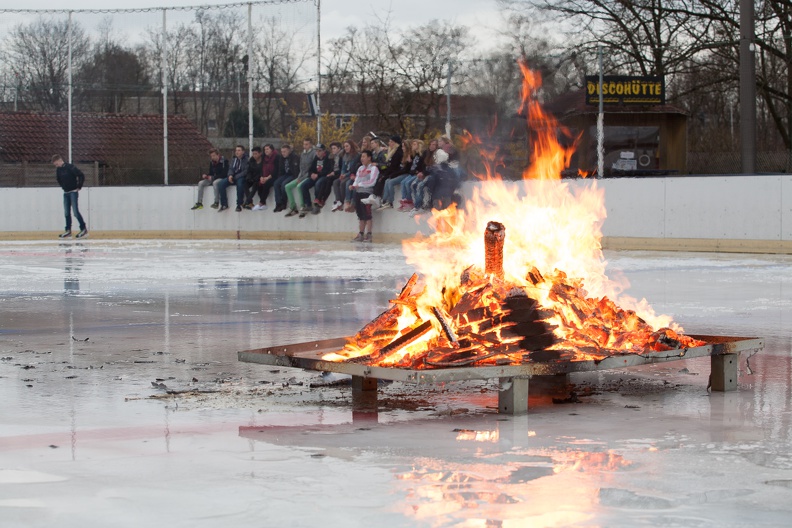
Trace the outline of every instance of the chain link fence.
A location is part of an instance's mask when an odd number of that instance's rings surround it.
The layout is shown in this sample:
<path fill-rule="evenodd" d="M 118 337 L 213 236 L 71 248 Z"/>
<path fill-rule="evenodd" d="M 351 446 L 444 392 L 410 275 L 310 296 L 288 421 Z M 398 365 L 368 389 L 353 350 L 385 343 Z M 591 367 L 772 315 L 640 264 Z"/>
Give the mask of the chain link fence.
<path fill-rule="evenodd" d="M 295 95 L 317 89 L 318 8 L 314 0 L 272 0 L 222 5 L 113 10 L 0 10 L 0 186 L 52 184 L 54 178 L 50 158 L 55 152 L 81 166 L 92 185 L 193 184 L 208 162 L 207 149 L 216 144 L 248 144 L 255 138 L 287 136 L 295 117 L 305 111 Z"/>

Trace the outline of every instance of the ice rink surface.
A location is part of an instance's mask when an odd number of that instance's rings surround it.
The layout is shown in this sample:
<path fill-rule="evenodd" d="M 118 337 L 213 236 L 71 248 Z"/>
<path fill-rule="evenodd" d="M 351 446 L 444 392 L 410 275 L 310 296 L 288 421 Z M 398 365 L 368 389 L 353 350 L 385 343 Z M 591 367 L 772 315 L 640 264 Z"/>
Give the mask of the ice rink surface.
<path fill-rule="evenodd" d="M 529 415 L 513 417 L 497 415 L 497 382 L 469 382 L 422 388 L 394 383 L 381 388 L 379 412 L 353 412 L 349 385 L 314 387 L 328 382 L 316 373 L 237 363 L 236 351 L 352 334 L 385 308 L 412 271 L 397 245 L 358 246 L 342 242 L 91 241 L 0 243 L 0 526 L 48 527 L 233 526 L 382 526 L 789 526 L 792 515 L 792 361 L 792 257 L 780 256 L 606 251 L 610 271 L 623 274 L 631 283 L 630 295 L 647 298 L 658 313 L 670 313 L 689 333 L 765 337 L 765 350 L 741 361 L 739 392 L 708 393 L 709 358 L 601 373 L 573 374 L 570 387 L 532 389 Z"/>

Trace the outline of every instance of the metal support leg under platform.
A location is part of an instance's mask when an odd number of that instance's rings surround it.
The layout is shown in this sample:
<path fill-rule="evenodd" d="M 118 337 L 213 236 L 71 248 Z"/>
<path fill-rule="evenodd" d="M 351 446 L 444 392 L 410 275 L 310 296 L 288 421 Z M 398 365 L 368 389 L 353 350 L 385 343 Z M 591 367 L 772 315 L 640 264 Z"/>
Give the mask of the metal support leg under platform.
<path fill-rule="evenodd" d="M 712 391 L 735 391 L 738 387 L 738 377 L 739 353 L 735 354 L 731 354 L 715 355 L 711 356 L 711 374 L 710 381 Z"/>
<path fill-rule="evenodd" d="M 498 408 L 500 413 L 514 415 L 527 413 L 528 405 L 529 377 L 510 377 L 506 378 L 502 377 L 499 380 L 500 386 L 498 400 Z"/>

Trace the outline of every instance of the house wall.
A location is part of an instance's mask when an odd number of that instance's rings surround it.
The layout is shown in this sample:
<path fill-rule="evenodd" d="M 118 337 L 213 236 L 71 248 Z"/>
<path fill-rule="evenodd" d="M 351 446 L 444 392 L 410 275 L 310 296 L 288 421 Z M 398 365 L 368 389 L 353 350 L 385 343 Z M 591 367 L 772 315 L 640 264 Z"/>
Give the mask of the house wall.
<path fill-rule="evenodd" d="M 566 182 L 573 188 L 597 184 L 604 189 L 607 214 L 603 227 L 605 248 L 633 249 L 792 253 L 792 176 L 728 176 L 606 179 L 597 181 L 573 180 Z M 192 238 L 347 239 L 358 230 L 355 215 L 341 212 L 331 213 L 326 209 L 320 215 L 288 218 L 270 211 L 237 213 L 231 210 L 219 214 L 209 207 L 198 211 L 189 210 L 195 199 L 195 186 L 109 187 L 85 188 L 80 194 L 80 204 L 93 238 Z M 7 188 L 0 191 L 0 239 L 53 238 L 63 226 L 61 191 L 51 188 Z M 430 231 L 425 219 L 417 221 L 406 214 L 390 210 L 375 215 L 374 230 L 377 241 L 394 241 Z M 466 184 L 464 193 L 470 196 L 473 184 Z M 211 193 L 204 202 L 211 203 Z"/>

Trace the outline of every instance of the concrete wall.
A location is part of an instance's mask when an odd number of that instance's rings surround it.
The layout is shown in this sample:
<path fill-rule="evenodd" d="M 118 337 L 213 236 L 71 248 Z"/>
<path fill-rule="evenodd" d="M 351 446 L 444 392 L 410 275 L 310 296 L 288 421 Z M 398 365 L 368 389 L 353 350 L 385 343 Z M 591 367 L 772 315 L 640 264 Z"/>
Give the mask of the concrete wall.
<path fill-rule="evenodd" d="M 605 247 L 629 249 L 684 250 L 792 253 L 792 176 L 728 176 L 631 179 L 609 179 L 596 182 L 605 190 L 607 214 L 603 229 Z M 266 211 L 235 213 L 233 208 L 220 214 L 208 207 L 198 211 L 189 210 L 196 198 L 196 188 L 188 186 L 157 187 L 108 187 L 86 188 L 80 193 L 80 206 L 93 238 L 290 238 L 347 239 L 357 231 L 356 215 L 342 212 L 331 213 L 327 207 L 319 214 L 300 219 Z M 0 239 L 53 238 L 63 226 L 62 194 L 59 188 L 5 188 L 0 191 Z M 375 215 L 375 235 L 378 240 L 398 240 L 420 232 L 431 232 L 425 220 L 416 220 L 403 213 L 389 210 Z M 592 185 L 587 180 L 571 180 L 571 186 Z M 208 188 L 205 202 L 211 203 L 212 190 Z M 229 203 L 236 203 L 230 188 Z"/>

